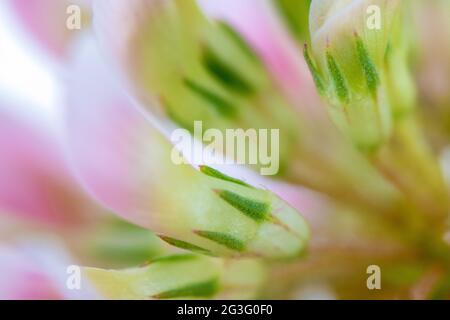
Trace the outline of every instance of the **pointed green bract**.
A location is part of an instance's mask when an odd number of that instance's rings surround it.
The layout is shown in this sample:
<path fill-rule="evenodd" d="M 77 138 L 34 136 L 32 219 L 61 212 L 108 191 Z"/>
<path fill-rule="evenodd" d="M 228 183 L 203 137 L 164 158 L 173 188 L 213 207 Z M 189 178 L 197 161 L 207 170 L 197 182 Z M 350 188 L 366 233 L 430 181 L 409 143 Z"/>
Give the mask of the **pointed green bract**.
<path fill-rule="evenodd" d="M 236 70 L 229 64 L 216 55 L 211 48 L 205 48 L 203 54 L 202 60 L 204 65 L 209 72 L 224 86 L 231 91 L 241 95 L 251 95 L 254 91 L 251 84 Z"/>
<path fill-rule="evenodd" d="M 379 78 L 378 73 L 375 66 L 366 49 L 362 40 L 359 36 L 356 36 L 356 44 L 359 60 L 363 69 L 366 80 L 367 85 L 369 90 L 373 96 L 376 96 L 376 92 L 379 82 Z"/>
<path fill-rule="evenodd" d="M 319 93 L 327 100 L 331 117 L 335 123 L 353 142 L 356 147 L 365 154 L 373 154 L 387 141 L 392 133 L 394 119 L 393 115 L 394 107 L 391 102 L 392 91 L 386 77 L 388 67 L 386 57 L 386 53 L 394 32 L 393 28 L 398 19 L 397 12 L 401 1 L 365 0 L 360 1 L 334 0 L 313 0 L 311 4 L 310 20 L 311 44 L 312 55 L 305 49 L 305 58 L 318 88 Z M 381 11 L 378 16 L 374 12 L 370 15 L 367 11 L 368 6 Z"/>
<path fill-rule="evenodd" d="M 237 179 L 234 178 L 224 174 L 221 172 L 211 167 L 205 165 L 201 165 L 203 166 L 200 166 L 200 171 L 205 174 L 212 177 L 223 180 L 235 183 L 244 186 L 248 187 L 253 188 L 253 187 L 241 180 Z"/>
<path fill-rule="evenodd" d="M 255 298 L 266 278 L 266 272 L 263 266 L 259 261 L 247 259 L 232 261 L 191 254 L 189 255 L 176 255 L 163 257 L 149 262 L 146 266 L 120 270 L 109 270 L 85 267 L 81 270 L 84 283 L 89 283 L 103 298 L 112 299 L 164 299 L 219 298 L 251 299 Z"/>
<path fill-rule="evenodd" d="M 175 239 L 170 237 L 164 236 L 159 236 L 162 240 L 169 244 L 178 248 L 188 250 L 199 253 L 207 255 L 213 255 L 210 251 L 195 245 L 191 244 L 187 242 Z"/>
<path fill-rule="evenodd" d="M 160 293 L 152 297 L 158 299 L 168 299 L 188 297 L 209 298 L 218 292 L 219 288 L 219 283 L 217 278 L 213 278 L 213 279 L 198 283 L 188 285 L 184 287 L 179 288 Z"/>
<path fill-rule="evenodd" d="M 266 203 L 243 197 L 238 194 L 225 190 L 214 190 L 218 195 L 232 206 L 240 211 L 246 215 L 250 218 L 258 222 L 265 221 L 263 220 L 267 219 L 270 213 L 270 207 L 268 203 Z"/>
<path fill-rule="evenodd" d="M 152 153 L 152 157 L 144 158 L 152 162 L 145 162 L 145 174 L 149 177 L 145 195 L 137 205 L 137 210 L 143 213 L 139 216 L 129 216 L 130 220 L 155 232 L 164 241 L 176 247 L 211 256 L 230 257 L 260 256 L 275 259 L 281 258 L 285 255 L 291 255 L 306 246 L 309 237 L 308 228 L 303 218 L 292 208 L 269 191 L 248 186 L 240 180 L 223 174 L 217 170 L 207 167 L 201 167 L 200 171 L 187 164 L 176 164 L 169 160 L 174 149 L 163 136 L 154 131 L 154 135 L 149 135 L 146 141 Z M 287 225 L 292 225 L 293 229 L 276 228 L 268 236 L 260 231 L 273 224 L 272 219 L 267 219 L 271 214 Z M 301 234 L 301 237 L 288 236 L 295 233 Z M 278 249 L 282 241 L 283 248 Z"/>
<path fill-rule="evenodd" d="M 180 254 L 178 255 L 163 256 L 154 259 L 149 262 L 146 263 L 147 265 L 152 264 L 156 264 L 156 263 L 160 264 L 169 263 L 183 262 L 196 259 L 196 256 L 192 254 Z"/>
<path fill-rule="evenodd" d="M 334 89 L 338 98 L 342 103 L 347 104 L 349 101 L 349 91 L 347 87 L 346 81 L 333 56 L 327 51 L 327 64 L 329 72 L 333 82 Z"/>
<path fill-rule="evenodd" d="M 245 246 L 244 242 L 238 239 L 231 235 L 223 233 L 210 231 L 195 231 L 196 234 L 211 241 L 215 242 L 226 247 L 231 250 L 241 252 L 245 250 Z"/>
<path fill-rule="evenodd" d="M 305 43 L 304 50 L 304 56 L 310 71 L 312 75 L 317 89 L 320 95 L 323 95 L 325 92 L 325 87 L 322 79 L 314 63 L 311 58 L 308 48 L 308 47 Z"/>

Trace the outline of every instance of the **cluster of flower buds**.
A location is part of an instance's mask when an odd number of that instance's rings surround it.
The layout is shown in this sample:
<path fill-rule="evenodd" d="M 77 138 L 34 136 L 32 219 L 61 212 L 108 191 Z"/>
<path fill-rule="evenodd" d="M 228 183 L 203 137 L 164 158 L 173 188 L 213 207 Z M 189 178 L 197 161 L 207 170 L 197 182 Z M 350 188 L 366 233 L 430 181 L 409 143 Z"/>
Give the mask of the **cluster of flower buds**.
<path fill-rule="evenodd" d="M 103 14 L 96 22 L 99 36 L 107 43 L 106 51 L 118 55 L 132 81 L 137 94 L 153 114 L 159 114 L 170 119 L 180 127 L 193 131 L 195 121 L 202 119 L 205 130 L 211 128 L 223 131 L 227 129 L 280 129 L 280 174 L 295 150 L 295 146 L 299 139 L 300 126 L 294 113 L 273 83 L 271 78 L 260 58 L 233 26 L 224 21 L 209 20 L 194 0 L 152 1 L 134 0 L 126 3 L 117 10 L 122 17 L 133 16 L 132 21 L 126 23 L 123 27 L 126 31 L 112 39 L 106 38 L 112 35 L 107 31 L 110 24 L 119 18 L 108 13 L 108 4 L 99 3 L 98 8 Z"/>
<path fill-rule="evenodd" d="M 329 111 L 334 121 L 352 140 L 359 149 L 368 152 L 376 150 L 391 134 L 396 111 L 393 105 L 393 97 L 399 93 L 388 86 L 391 81 L 396 89 L 403 86 L 398 81 L 410 81 L 399 76 L 389 82 L 389 77 L 396 77 L 390 69 L 390 65 L 398 69 L 397 64 L 403 65 L 406 61 L 399 61 L 397 51 L 392 46 L 392 41 L 400 30 L 399 26 L 401 18 L 397 12 L 401 2 L 396 0 L 390 1 L 379 0 L 373 1 L 339 1 L 312 1 L 310 13 L 311 50 L 305 46 L 305 57 L 312 73 L 318 90 L 326 99 L 329 103 Z M 391 62 L 392 57 L 396 58 L 395 62 Z"/>
<path fill-rule="evenodd" d="M 450 44 L 443 41 L 449 32 L 448 0 L 420 1 L 381 0 L 97 0 L 77 0 L 65 10 L 70 0 L 52 6 L 52 0 L 10 0 L 26 21 L 38 11 L 56 17 L 43 24 L 33 18 L 26 24 L 61 63 L 65 107 L 59 132 L 62 146 L 38 129 L 21 122 L 0 109 L 0 240 L 8 243 L 0 246 L 0 296 L 54 298 L 102 297 L 112 299 L 202 299 L 303 298 L 312 284 L 313 294 L 333 298 L 396 297 L 439 298 L 448 296 L 450 273 L 449 189 L 450 156 L 444 155 L 442 171 L 433 151 L 443 152 L 450 142 L 450 134 L 443 132 L 442 143 L 431 137 L 431 149 L 419 122 L 418 102 L 437 108 L 437 116 L 428 114 L 431 120 L 444 125 L 449 112 L 448 75 Z M 70 258 L 50 241 L 23 245 L 12 243 L 26 232 L 33 236 L 48 230 L 61 239 L 74 258 L 95 267 L 68 266 Z M 415 35 L 410 26 L 412 9 L 421 10 L 424 3 L 430 12 L 422 12 L 424 18 L 436 21 L 423 36 L 416 60 L 411 60 Z M 297 185 L 261 178 L 237 165 L 244 164 L 263 173 L 270 143 L 271 155 L 277 158 L 278 177 Z M 223 148 L 200 143 L 228 140 L 228 132 L 241 132 Z M 5 212 L 38 222 L 40 226 L 6 219 L 1 216 Z M 251 132 L 278 132 L 265 145 Z M 305 262 L 288 264 L 281 263 L 302 257 L 309 245 L 312 254 Z M 369 282 L 375 278 L 383 280 L 383 290 L 376 294 Z M 82 32 L 75 32 L 76 15 L 85 26 Z M 411 73 L 417 70 L 419 89 L 417 93 Z M 242 163 L 257 148 L 258 159 Z M 58 28 L 66 13 L 70 15 L 64 30 Z M 216 166 L 216 155 L 229 167 Z M 440 37 L 429 37 L 440 28 L 443 32 Z M 114 70 L 101 51 L 117 65 Z M 377 271 L 364 282 L 363 274 Z M 297 209 L 308 214 L 308 223 Z M 310 225 L 315 237 L 310 242 Z M 111 220 L 109 212 L 119 216 Z"/>
<path fill-rule="evenodd" d="M 145 220 L 139 218 L 136 222 L 143 224 L 160 235 L 161 239 L 174 246 L 207 255 L 231 257 L 242 256 L 274 258 L 296 258 L 304 252 L 309 235 L 308 227 L 298 212 L 271 192 L 253 187 L 242 181 L 228 176 L 210 167 L 202 166 L 199 172 L 188 165 L 176 165 L 161 157 L 161 161 L 153 164 L 150 174 L 155 181 L 147 190 L 152 202 L 151 210 L 145 214 Z"/>
<path fill-rule="evenodd" d="M 99 92 L 108 92 L 108 83 L 97 78 L 102 74 L 107 78 L 108 70 L 101 69 L 102 62 L 100 58 L 95 63 L 97 70 L 88 81 L 74 77 L 70 84 L 83 92 L 77 96 L 67 115 L 71 122 L 68 139 L 75 147 L 70 151 L 77 165 L 78 176 L 83 180 L 84 184 L 104 205 L 118 213 L 127 220 L 153 231 L 163 240 L 173 246 L 212 256 L 227 257 L 239 257 L 290 258 L 297 257 L 304 252 L 309 236 L 309 229 L 303 217 L 293 208 L 270 191 L 252 186 L 247 183 L 224 174 L 208 166 L 201 166 L 198 170 L 188 160 L 178 164 L 172 160 L 172 155 L 176 149 L 169 138 L 148 121 L 136 108 L 126 102 L 112 104 L 110 95 L 102 96 Z M 121 128 L 102 127 L 101 119 L 108 119 L 124 114 L 128 116 L 115 118 L 115 126 Z M 90 66 L 81 59 L 73 68 L 81 73 L 88 72 Z M 111 157 L 126 168 L 106 167 L 99 158 L 109 162 Z M 95 136 L 84 137 L 82 133 L 95 131 L 102 133 Z M 100 87 L 94 100 L 91 93 L 94 86 Z M 101 145 L 102 158 L 89 156 L 89 154 L 99 154 Z M 119 93 L 116 101 L 127 101 Z M 127 181 L 119 186 L 116 181 Z M 90 52 L 87 56 L 91 57 L 96 53 Z"/>

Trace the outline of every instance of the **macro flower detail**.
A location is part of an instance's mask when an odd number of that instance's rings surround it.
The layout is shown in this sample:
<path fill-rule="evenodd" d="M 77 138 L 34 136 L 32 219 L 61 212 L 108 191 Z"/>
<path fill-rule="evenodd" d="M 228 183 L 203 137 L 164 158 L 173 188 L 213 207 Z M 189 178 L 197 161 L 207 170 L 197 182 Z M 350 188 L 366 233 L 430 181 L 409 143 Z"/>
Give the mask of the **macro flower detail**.
<path fill-rule="evenodd" d="M 306 246 L 309 235 L 307 224 L 293 208 L 269 191 L 252 187 L 248 184 L 207 166 L 196 168 L 188 163 L 179 165 L 170 161 L 173 146 L 170 140 L 148 122 L 142 114 L 126 101 L 126 97 L 117 90 L 115 98 L 110 95 L 102 96 L 99 92 L 107 92 L 110 86 L 115 87 L 114 81 L 105 81 L 110 72 L 100 58 L 94 62 L 81 57 L 73 65 L 74 76 L 69 80 L 72 86 L 78 89 L 66 113 L 68 128 L 67 140 L 74 146 L 69 153 L 79 178 L 97 199 L 129 221 L 151 230 L 167 242 L 195 251 L 217 256 L 259 256 L 269 258 L 282 258 L 300 255 Z M 100 154 L 106 162 L 113 156 L 117 165 L 106 167 L 99 159 Z M 88 82 L 80 76 L 89 70 L 95 70 Z M 105 127 L 101 119 L 110 119 L 116 127 Z M 99 53 L 89 49 L 85 52 L 91 58 Z M 92 92 L 96 93 L 95 100 L 90 98 Z M 116 133 L 115 128 L 120 128 L 120 133 Z"/>
<path fill-rule="evenodd" d="M 298 139 L 298 124 L 292 110 L 274 85 L 259 57 L 236 30 L 228 22 L 217 20 L 211 21 L 202 13 L 195 1 L 149 1 L 134 0 L 130 2 L 120 1 L 113 5 L 117 10 L 119 16 L 112 15 L 108 8 L 112 4 L 97 2 L 98 19 L 94 20 L 99 38 L 104 39 L 105 46 L 104 50 L 114 57 L 119 59 L 119 65 L 130 77 L 138 96 L 147 102 L 144 107 L 153 113 L 169 118 L 178 125 L 193 132 L 193 122 L 201 118 L 206 129 L 213 128 L 224 131 L 231 128 L 241 128 L 245 130 L 249 128 L 283 128 L 280 132 L 280 161 L 281 173 Z M 108 27 L 113 21 L 132 14 L 137 19 L 123 27 L 127 30 L 121 36 L 110 39 Z"/>
<path fill-rule="evenodd" d="M 107 297 L 111 299 L 165 299 L 198 298 L 247 299 L 257 292 L 265 279 L 265 269 L 259 262 L 252 260 L 225 261 L 191 254 L 173 255 L 155 259 L 144 266 L 136 268 L 121 270 L 105 270 L 93 268 L 84 268 L 83 273 L 84 277 L 90 280 L 97 289 Z M 204 271 L 200 274 L 198 270 Z"/>
<path fill-rule="evenodd" d="M 449 83 L 450 49 L 450 19 L 447 0 L 117 0 L 39 1 L 16 0 L 0 6 L 0 70 L 0 113 L 0 299 L 324 299 L 450 299 L 450 132 L 447 117 L 450 113 Z M 189 314 L 188 302 L 177 314 Z M 82 24 L 71 29 L 69 19 Z"/>
<path fill-rule="evenodd" d="M 393 124 L 393 108 L 390 103 L 389 92 L 385 81 L 387 69 L 386 60 L 390 59 L 389 48 L 400 5 L 400 1 L 313 1 L 311 5 L 310 18 L 311 48 L 305 46 L 305 58 L 311 70 L 319 92 L 330 102 L 329 112 L 336 123 L 354 142 L 361 149 L 369 152 L 376 149 L 389 138 Z M 369 28 L 367 24 L 369 17 L 366 10 L 370 6 L 374 6 L 381 11 L 380 28 Z"/>
<path fill-rule="evenodd" d="M 218 255 L 222 256 L 251 255 L 270 258 L 281 258 L 300 255 L 306 246 L 309 232 L 308 228 L 295 211 L 275 196 L 263 190 L 228 182 L 232 178 L 222 179 L 223 174 L 219 173 L 221 178 L 207 176 L 199 178 L 198 185 L 195 189 L 202 190 L 202 198 L 211 197 L 211 209 L 208 209 L 207 202 L 203 201 L 202 208 L 196 209 L 194 203 L 190 204 L 186 200 L 179 204 L 184 207 L 184 212 L 194 211 L 186 216 L 181 215 L 181 207 L 177 209 L 172 209 L 167 204 L 158 210 L 168 218 L 159 217 L 156 224 L 161 226 L 162 239 L 185 249 L 191 249 L 198 252 L 206 252 L 211 255 Z M 175 220 L 184 221 L 181 228 L 176 226 L 169 227 Z M 188 185 L 195 185 L 195 180 L 191 177 Z M 197 221 L 189 221 L 189 217 L 198 216 Z M 164 228 L 164 219 L 167 219 L 167 226 Z M 200 195 L 191 194 L 194 199 Z M 171 212 L 176 216 L 166 216 Z M 172 191 L 177 189 L 171 186 Z M 159 229 L 151 228 L 157 232 Z"/>
<path fill-rule="evenodd" d="M 336 125 L 352 140 L 356 147 L 369 157 L 381 173 L 392 177 L 399 168 L 399 163 L 411 157 L 415 157 L 420 168 L 415 171 L 429 172 L 421 178 L 423 184 L 429 185 L 428 191 L 432 193 L 436 191 L 445 189 L 439 168 L 431 159 L 429 151 L 421 142 L 421 132 L 413 111 L 417 105 L 412 77 L 408 69 L 408 54 L 411 49 L 410 34 L 405 31 L 404 22 L 410 9 L 408 5 L 400 1 L 336 1 L 318 0 L 311 3 L 310 16 L 311 48 L 305 45 L 304 55 L 319 92 L 325 97 L 329 105 L 328 110 Z M 438 191 L 433 195 L 428 196 L 439 200 L 444 209 L 438 213 L 444 215 L 448 207 L 448 196 Z M 371 7 L 377 8 L 380 14 L 378 25 L 371 26 L 368 21 Z M 397 141 L 405 141 L 404 160 L 400 160 L 396 146 Z M 394 182 L 402 190 L 409 189 L 406 181 L 400 179 Z M 427 205 L 423 203 L 416 203 L 423 211 Z M 397 154 L 397 159 L 393 161 L 392 154 Z"/>

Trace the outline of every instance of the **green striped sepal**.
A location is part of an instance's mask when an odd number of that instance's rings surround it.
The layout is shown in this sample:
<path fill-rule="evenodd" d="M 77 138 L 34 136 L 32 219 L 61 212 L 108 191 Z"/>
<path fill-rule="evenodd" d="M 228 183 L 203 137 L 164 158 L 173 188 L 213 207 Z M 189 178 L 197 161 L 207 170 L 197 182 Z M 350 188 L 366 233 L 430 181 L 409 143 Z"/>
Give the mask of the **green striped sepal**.
<path fill-rule="evenodd" d="M 135 16 L 139 18 L 129 26 L 131 30 L 122 33 L 130 36 L 125 39 L 119 39 L 118 47 L 127 53 L 125 64 L 144 106 L 152 112 L 169 118 L 179 126 L 193 132 L 195 121 L 202 121 L 204 130 L 217 129 L 225 133 L 227 129 L 279 129 L 280 139 L 280 168 L 285 167 L 298 141 L 300 125 L 297 121 L 298 117 L 293 109 L 285 99 L 263 63 L 251 47 L 231 25 L 223 21 L 208 19 L 199 8 L 195 0 L 180 0 L 154 1 L 134 0 L 128 4 L 124 4 L 125 10 L 130 10 L 130 14 L 119 12 L 125 16 Z M 252 166 L 257 169 L 263 166 L 258 159 Z"/>
<path fill-rule="evenodd" d="M 208 299 L 212 298 L 223 299 L 249 299 L 256 298 L 259 290 L 265 279 L 265 271 L 260 262 L 247 259 L 232 261 L 191 254 L 169 256 L 156 259 L 141 267 L 121 270 L 109 270 L 85 267 L 82 271 L 83 279 L 89 282 L 101 296 L 107 299 Z"/>
<path fill-rule="evenodd" d="M 329 111 L 335 123 L 354 143 L 358 148 L 366 152 L 371 152 L 378 149 L 390 136 L 394 125 L 394 117 L 397 107 L 394 102 L 394 93 L 391 89 L 388 79 L 390 68 L 391 52 L 397 51 L 388 49 L 402 44 L 394 42 L 397 31 L 395 27 L 400 19 L 398 15 L 400 3 L 398 0 L 385 1 L 381 0 L 367 1 L 359 1 L 327 0 L 323 1 L 313 0 L 311 6 L 310 20 L 311 46 L 305 46 L 304 57 L 310 69 L 319 92 L 329 103 Z"/>
<path fill-rule="evenodd" d="M 185 189 L 183 179 L 178 179 L 176 185 L 170 190 L 172 194 L 185 193 L 183 206 L 177 206 L 172 202 L 168 201 L 161 204 L 161 214 L 158 218 L 158 224 L 165 226 L 159 234 L 161 239 L 173 246 L 205 255 L 227 257 L 260 257 L 273 259 L 296 258 L 304 253 L 309 239 L 309 229 L 305 221 L 297 211 L 268 190 L 260 189 L 251 186 L 243 181 L 230 177 L 208 166 L 201 166 L 199 174 L 187 181 Z M 177 192 L 174 188 L 183 188 L 184 191 Z M 174 170 L 184 170 L 179 167 L 174 167 Z M 183 167 L 187 170 L 192 168 Z"/>

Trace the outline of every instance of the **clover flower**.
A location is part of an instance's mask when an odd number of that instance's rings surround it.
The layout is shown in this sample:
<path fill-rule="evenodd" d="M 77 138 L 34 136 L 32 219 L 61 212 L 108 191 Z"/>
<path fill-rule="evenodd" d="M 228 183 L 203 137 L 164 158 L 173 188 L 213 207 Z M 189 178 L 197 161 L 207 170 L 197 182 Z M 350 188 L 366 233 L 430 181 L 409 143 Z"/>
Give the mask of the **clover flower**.
<path fill-rule="evenodd" d="M 308 227 L 300 215 L 291 207 L 269 191 L 255 187 L 243 181 L 224 174 L 208 166 L 201 166 L 198 170 L 188 164 L 177 165 L 170 160 L 173 146 L 170 140 L 149 123 L 118 90 L 115 96 L 101 94 L 115 88 L 114 81 L 107 81 L 110 72 L 100 59 L 91 59 L 99 54 L 88 45 L 78 61 L 74 61 L 73 74 L 69 82 L 76 96 L 69 95 L 69 107 L 66 114 L 68 126 L 67 142 L 74 147 L 68 151 L 79 177 L 95 197 L 129 221 L 150 229 L 171 245 L 211 255 L 224 256 L 249 255 L 278 258 L 294 256 L 303 253 L 309 234 Z M 110 119 L 113 127 L 105 126 L 101 119 Z M 107 166 L 102 161 L 115 163 Z M 91 74 L 88 81 L 85 77 L 87 73 Z"/>
<path fill-rule="evenodd" d="M 318 91 L 330 101 L 330 111 L 331 115 L 340 128 L 348 134 L 358 147 L 364 150 L 373 150 L 386 140 L 392 130 L 393 112 L 388 93 L 388 89 L 386 84 L 387 60 L 391 59 L 390 46 L 400 1 L 313 1 L 310 10 L 310 22 L 312 58 L 308 48 L 305 49 L 305 56 L 314 78 Z M 370 16 L 366 13 L 371 5 L 378 13 L 378 25 L 373 21 L 373 26 L 369 25 Z"/>
<path fill-rule="evenodd" d="M 93 268 L 84 268 L 83 273 L 106 298 L 115 299 L 149 299 L 201 298 L 240 299 L 248 299 L 255 296 L 263 283 L 265 272 L 261 264 L 254 260 L 240 260 L 230 261 L 215 259 L 197 255 L 187 254 L 185 255 L 173 255 L 155 259 L 144 266 L 137 268 L 121 270 L 104 270 Z"/>
<path fill-rule="evenodd" d="M 449 101 L 427 80 L 437 67 L 448 65 L 449 56 L 430 51 L 430 39 L 408 29 L 425 8 L 445 8 L 445 1 L 409 2 L 397 0 L 114 0 L 78 1 L 83 5 L 83 32 L 54 31 L 52 26 L 61 24 L 66 2 L 53 6 L 43 1 L 49 13 L 44 24 L 36 22 L 43 19 L 43 11 L 29 11 L 20 0 L 10 6 L 58 66 L 53 70 L 62 88 L 56 128 L 10 101 L 0 104 L 0 279 L 9 279 L 7 290 L 0 289 L 0 298 L 219 299 L 284 298 L 310 297 L 309 288 L 321 288 L 327 297 L 368 299 L 405 298 L 448 298 L 450 251 L 448 216 L 450 210 L 447 154 L 450 137 L 440 126 L 446 121 L 432 113 L 424 115 L 431 105 L 446 115 Z M 273 177 L 259 177 L 263 162 L 217 166 L 207 163 L 173 162 L 171 156 L 178 150 L 168 135 L 180 127 L 193 134 L 198 120 L 207 128 L 223 134 L 228 129 L 279 129 L 280 171 Z M 366 270 L 381 269 L 382 290 L 368 290 Z M 68 283 L 82 289 L 74 293 L 68 289 Z M 445 26 L 446 11 L 442 10 L 441 25 Z M 417 22 L 418 29 L 426 33 L 428 28 Z M 14 113 L 21 108 L 26 120 Z M 176 154 L 190 161 L 183 150 Z M 442 49 L 449 42 L 442 36 Z"/>

